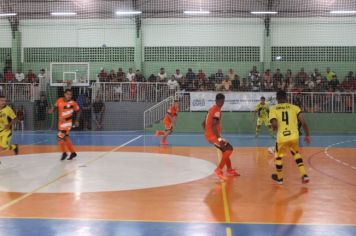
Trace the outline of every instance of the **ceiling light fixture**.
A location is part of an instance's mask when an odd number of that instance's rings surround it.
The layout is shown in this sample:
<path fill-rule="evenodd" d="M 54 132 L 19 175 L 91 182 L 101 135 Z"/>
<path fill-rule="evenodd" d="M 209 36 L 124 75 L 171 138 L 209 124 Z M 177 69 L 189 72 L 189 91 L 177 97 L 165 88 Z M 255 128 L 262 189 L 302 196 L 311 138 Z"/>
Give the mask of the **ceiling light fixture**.
<path fill-rule="evenodd" d="M 116 11 L 115 14 L 118 15 L 137 15 L 142 14 L 142 11 Z"/>
<path fill-rule="evenodd" d="M 253 11 L 249 13 L 254 14 L 258 14 L 256 15 L 261 14 L 276 14 L 279 12 L 273 11 Z"/>
<path fill-rule="evenodd" d="M 330 11 L 331 14 L 356 14 L 356 11 L 354 10 L 338 10 L 334 11 Z"/>
<path fill-rule="evenodd" d="M 0 13 L 0 17 L 6 17 L 11 16 L 15 16 L 18 14 L 16 13 Z"/>
<path fill-rule="evenodd" d="M 52 12 L 51 15 L 54 16 L 74 16 L 78 14 L 74 12 L 73 12 Z"/>
<path fill-rule="evenodd" d="M 205 14 L 210 14 L 210 11 L 205 11 L 201 10 L 199 11 L 184 11 L 184 14 L 191 15 L 193 15 L 198 14 L 196 15 Z"/>

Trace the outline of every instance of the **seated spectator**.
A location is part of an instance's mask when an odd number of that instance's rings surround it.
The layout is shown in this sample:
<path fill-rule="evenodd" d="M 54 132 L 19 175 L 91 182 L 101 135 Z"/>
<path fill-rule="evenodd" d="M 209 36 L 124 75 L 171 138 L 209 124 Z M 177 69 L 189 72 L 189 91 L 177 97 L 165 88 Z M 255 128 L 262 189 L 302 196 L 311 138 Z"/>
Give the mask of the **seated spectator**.
<path fill-rule="evenodd" d="M 157 78 L 154 74 L 152 74 L 148 77 L 147 81 L 148 79 L 148 83 L 149 82 L 153 83 L 156 82 Z"/>
<path fill-rule="evenodd" d="M 164 68 L 161 68 L 160 71 L 157 76 L 158 76 L 159 81 L 157 82 L 166 82 L 167 80 L 167 75 Z"/>
<path fill-rule="evenodd" d="M 195 84 L 196 76 L 194 72 L 193 72 L 191 68 L 188 68 L 188 72 L 186 73 L 186 77 L 185 77 L 187 81 L 188 85 L 188 90 L 193 91 L 191 90 L 195 90 Z"/>
<path fill-rule="evenodd" d="M 16 127 L 17 125 L 16 129 L 21 130 L 23 133 L 25 126 L 24 128 L 25 120 L 25 111 L 24 106 L 21 105 L 18 109 L 16 109 L 17 122 Z M 20 127 L 17 126 L 19 125 Z"/>
<path fill-rule="evenodd" d="M 38 130 L 42 130 L 45 129 L 45 125 L 48 109 L 49 108 L 48 103 L 45 96 L 41 94 L 40 99 L 41 100 L 37 100 L 35 104 L 36 120 L 36 127 Z"/>
<path fill-rule="evenodd" d="M 172 75 L 170 79 L 167 82 L 168 87 L 169 91 L 167 92 L 169 92 L 169 96 L 174 96 L 176 91 L 178 91 L 179 87 L 179 86 L 177 79 L 176 81 L 174 75 Z"/>
<path fill-rule="evenodd" d="M 222 71 L 222 69 L 218 69 L 218 71 L 215 75 L 215 82 L 220 84 L 224 79 L 224 75 Z"/>
<path fill-rule="evenodd" d="M 328 82 L 329 82 L 334 78 L 332 77 L 336 74 L 332 71 L 331 71 L 329 67 L 327 67 L 326 72 L 326 73 L 325 77 Z"/>
<path fill-rule="evenodd" d="M 240 86 L 240 79 L 238 75 L 236 73 L 235 75 L 235 79 L 231 81 L 232 83 L 232 90 L 234 91 L 238 91 Z"/>
<path fill-rule="evenodd" d="M 19 83 L 23 83 L 25 79 L 25 77 L 24 72 L 23 74 L 19 68 L 15 75 L 15 82 Z"/>
<path fill-rule="evenodd" d="M 34 72 L 30 69 L 27 74 L 26 77 L 26 82 L 31 83 L 36 83 L 38 82 L 37 80 L 37 76 L 33 73 Z"/>
<path fill-rule="evenodd" d="M 4 77 L 2 73 L 0 71 L 0 83 L 4 83 Z"/>
<path fill-rule="evenodd" d="M 314 82 L 315 80 L 316 82 L 316 78 L 320 75 L 321 75 L 318 69 L 316 68 L 315 67 L 313 74 L 312 72 L 311 76 Z"/>
<path fill-rule="evenodd" d="M 268 68 L 263 75 L 263 88 L 268 91 L 273 89 L 273 84 L 271 71 Z"/>
<path fill-rule="evenodd" d="M 179 69 L 176 69 L 176 71 L 174 75 L 172 76 L 174 76 L 176 81 L 180 81 L 182 79 L 183 75 L 184 74 L 181 74 Z"/>
<path fill-rule="evenodd" d="M 5 81 L 7 83 L 12 83 L 14 80 L 14 75 L 10 69 L 8 69 L 4 75 Z"/>
<path fill-rule="evenodd" d="M 342 82 L 341 84 L 341 88 L 346 91 L 353 91 L 356 87 L 354 89 L 354 78 L 353 73 L 351 70 Z"/>
<path fill-rule="evenodd" d="M 126 76 L 125 73 L 122 68 L 119 68 L 117 74 L 117 78 L 118 82 L 122 82 L 125 81 Z"/>
<path fill-rule="evenodd" d="M 242 91 L 250 91 L 251 89 L 250 83 L 249 83 L 247 78 L 243 78 L 242 80 L 242 84 L 241 82 L 239 90 Z"/>
<path fill-rule="evenodd" d="M 333 92 L 339 89 L 340 85 L 340 84 L 339 80 L 338 80 L 336 75 L 334 74 L 332 79 L 333 80 L 329 81 L 328 86 L 329 84 L 329 89 L 330 87 L 332 92 L 333 90 Z"/>
<path fill-rule="evenodd" d="M 180 89 L 183 91 L 187 91 L 189 87 L 189 84 L 186 78 L 184 77 L 183 77 L 178 81 Z"/>
<path fill-rule="evenodd" d="M 230 81 L 233 81 L 235 79 L 236 75 L 235 71 L 231 68 L 229 70 L 228 76 Z"/>
<path fill-rule="evenodd" d="M 92 106 L 93 107 L 94 115 L 94 121 L 96 125 L 96 129 L 98 130 L 102 129 L 102 122 L 105 110 L 105 104 L 101 101 L 100 97 L 96 97 L 94 102 Z"/>
<path fill-rule="evenodd" d="M 282 82 L 284 82 L 283 78 L 283 74 L 281 73 L 279 67 L 278 69 L 277 67 L 276 72 L 273 76 L 273 87 L 276 91 L 280 89 L 283 89 L 283 85 L 286 85 Z"/>
<path fill-rule="evenodd" d="M 322 92 L 327 91 L 328 87 L 328 82 L 327 84 L 326 78 L 320 75 L 319 74 L 316 78 L 315 85 L 315 89 L 313 90 L 320 92 Z"/>
<path fill-rule="evenodd" d="M 117 75 L 114 70 L 111 70 L 109 75 L 108 76 L 108 80 L 107 78 L 108 82 L 117 82 Z"/>
<path fill-rule="evenodd" d="M 107 82 L 108 78 L 108 74 L 107 73 L 104 69 L 105 68 L 101 68 L 99 74 L 98 73 L 99 82 Z"/>
<path fill-rule="evenodd" d="M 129 70 L 127 74 L 126 75 L 126 80 L 129 82 L 134 82 L 135 80 L 135 74 L 132 69 L 133 68 L 129 68 Z"/>
<path fill-rule="evenodd" d="M 255 66 L 253 66 L 253 68 L 250 72 L 248 78 L 251 85 L 252 92 L 253 91 L 259 91 L 261 86 L 261 78 L 260 74 L 257 70 L 257 67 Z"/>
<path fill-rule="evenodd" d="M 297 74 L 296 78 L 295 83 L 299 85 L 298 86 L 304 85 L 306 81 L 307 81 L 309 77 L 307 73 L 305 71 L 303 67 L 302 67 L 298 73 Z"/>
<path fill-rule="evenodd" d="M 315 86 L 315 84 L 313 80 L 311 79 L 313 78 L 308 78 L 306 82 L 305 80 L 305 89 L 304 91 L 308 92 L 312 92 L 314 90 Z"/>
<path fill-rule="evenodd" d="M 225 78 L 222 82 L 222 90 L 225 91 L 231 91 L 232 87 L 232 83 L 229 79 L 229 78 L 228 74 L 226 77 L 225 75 Z"/>
<path fill-rule="evenodd" d="M 136 70 L 135 76 L 136 82 L 145 82 L 145 79 L 141 71 L 140 70 Z"/>

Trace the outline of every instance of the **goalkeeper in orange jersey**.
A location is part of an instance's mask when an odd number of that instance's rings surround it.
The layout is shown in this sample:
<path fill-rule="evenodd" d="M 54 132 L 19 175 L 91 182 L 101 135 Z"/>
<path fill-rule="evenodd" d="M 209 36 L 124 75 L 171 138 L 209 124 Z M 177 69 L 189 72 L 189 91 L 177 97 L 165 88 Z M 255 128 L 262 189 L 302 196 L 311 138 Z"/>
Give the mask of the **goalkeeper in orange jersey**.
<path fill-rule="evenodd" d="M 231 176 L 240 176 L 232 167 L 230 157 L 233 151 L 232 145 L 226 140 L 222 137 L 221 120 L 222 114 L 221 109 L 224 104 L 225 98 L 223 94 L 220 93 L 216 95 L 216 104 L 210 108 L 206 117 L 202 124 L 205 131 L 205 137 L 207 141 L 213 145 L 222 152 L 222 157 L 217 167 L 214 172 L 220 179 L 225 179 L 222 169 L 226 166 L 227 168 L 227 174 Z"/>
<path fill-rule="evenodd" d="M 176 100 L 174 102 L 169 108 L 163 120 L 163 123 L 165 127 L 165 130 L 157 130 L 155 134 L 157 136 L 155 137 L 163 136 L 160 143 L 162 145 L 167 145 L 167 141 L 166 140 L 168 136 L 168 135 L 172 134 L 174 124 L 175 124 L 179 109 L 179 102 L 180 101 Z"/>
<path fill-rule="evenodd" d="M 72 98 L 72 92 L 70 89 L 66 89 L 64 93 L 64 97 L 58 99 L 54 105 L 58 112 L 58 135 L 57 133 L 58 144 L 62 153 L 61 160 L 65 160 L 68 155 L 66 151 L 67 148 L 71 153 L 68 160 L 74 159 L 77 155 L 75 150 L 69 137 L 69 133 L 73 126 L 73 116 L 75 112 L 77 113 L 76 117 L 75 126 L 79 126 L 80 110 L 78 105 Z M 50 109 L 49 113 L 53 113 L 53 109 Z"/>

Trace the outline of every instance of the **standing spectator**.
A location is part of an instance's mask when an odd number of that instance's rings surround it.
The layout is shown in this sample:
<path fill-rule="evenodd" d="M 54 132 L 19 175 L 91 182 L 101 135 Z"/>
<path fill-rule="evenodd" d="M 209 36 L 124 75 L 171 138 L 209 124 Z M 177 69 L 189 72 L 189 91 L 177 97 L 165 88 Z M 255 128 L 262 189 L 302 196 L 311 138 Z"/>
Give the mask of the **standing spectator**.
<path fill-rule="evenodd" d="M 24 128 L 25 118 L 25 111 L 24 106 L 21 105 L 17 110 L 16 108 L 16 112 L 17 120 L 16 129 L 19 129 L 18 125 L 20 125 L 20 129 L 23 133 L 25 126 Z"/>
<path fill-rule="evenodd" d="M 106 71 L 105 72 L 104 68 L 101 68 L 99 74 L 98 73 L 99 82 L 107 82 L 108 75 Z"/>
<path fill-rule="evenodd" d="M 354 80 L 353 73 L 351 70 L 342 82 L 341 85 L 341 86 L 343 90 L 348 91 L 353 91 L 354 87 L 353 89 L 353 82 Z"/>
<path fill-rule="evenodd" d="M 334 78 L 332 77 L 336 74 L 334 72 L 330 70 L 330 67 L 327 67 L 326 72 L 325 79 L 326 77 L 327 82 L 329 82 Z"/>
<path fill-rule="evenodd" d="M 37 125 L 37 129 L 42 130 L 45 128 L 46 116 L 47 116 L 48 108 L 48 103 L 45 96 L 41 94 L 40 99 L 41 100 L 37 100 L 35 104 L 36 117 Z"/>
<path fill-rule="evenodd" d="M 196 76 L 194 72 L 193 72 L 191 68 L 188 68 L 188 72 L 186 74 L 186 79 L 188 84 L 188 88 L 190 91 L 195 90 L 195 86 Z"/>
<path fill-rule="evenodd" d="M 4 75 L 5 81 L 7 83 L 12 83 L 14 80 L 14 75 L 10 69 L 8 69 Z"/>
<path fill-rule="evenodd" d="M 41 69 L 37 77 L 38 77 L 38 82 L 40 87 L 40 91 L 44 92 L 45 91 L 47 90 L 47 85 L 48 83 L 46 74 L 45 69 Z"/>
<path fill-rule="evenodd" d="M 261 77 L 259 72 L 258 71 L 256 66 L 253 66 L 253 68 L 250 72 L 248 78 L 251 84 L 252 90 L 253 91 L 258 91 L 260 90 L 261 82 Z"/>
<path fill-rule="evenodd" d="M 169 79 L 167 83 L 169 91 L 169 96 L 174 96 L 175 94 L 175 92 L 177 92 L 179 88 L 179 85 L 177 81 L 176 81 L 174 76 L 172 75 L 170 79 Z"/>
<path fill-rule="evenodd" d="M 302 67 L 298 73 L 296 77 L 296 81 L 295 81 L 298 86 L 303 86 L 308 79 L 309 77 L 307 73 L 305 71 L 303 67 Z"/>
<path fill-rule="evenodd" d="M 281 73 L 279 67 L 278 69 L 277 67 L 276 72 L 273 76 L 273 88 L 276 90 L 283 89 L 283 74 Z"/>
<path fill-rule="evenodd" d="M 135 80 L 135 74 L 132 69 L 133 68 L 129 68 L 129 70 L 126 76 L 127 81 L 132 82 L 136 81 Z"/>
<path fill-rule="evenodd" d="M 224 75 L 222 71 L 222 69 L 218 69 L 218 71 L 215 75 L 215 79 L 216 83 L 220 83 L 219 84 L 224 80 Z"/>
<path fill-rule="evenodd" d="M 236 75 L 235 71 L 231 68 L 229 70 L 228 77 L 230 81 L 233 81 L 235 79 Z"/>
<path fill-rule="evenodd" d="M 36 76 L 31 69 L 30 69 L 27 74 L 26 77 L 26 82 L 34 84 L 37 83 L 37 78 Z"/>
<path fill-rule="evenodd" d="M 293 81 L 293 75 L 291 70 L 289 69 L 288 69 L 285 76 L 284 81 L 284 86 L 281 87 L 286 88 L 290 87 L 289 86 Z"/>
<path fill-rule="evenodd" d="M 229 79 L 229 77 L 230 76 L 226 75 L 224 80 L 222 82 L 222 90 L 225 91 L 231 91 L 232 87 L 232 83 Z"/>
<path fill-rule="evenodd" d="M 272 74 L 270 70 L 268 68 L 263 75 L 263 88 L 268 91 L 272 90 L 273 86 L 272 78 Z"/>
<path fill-rule="evenodd" d="M 125 79 L 125 71 L 124 73 L 122 68 L 119 68 L 117 74 L 117 78 L 118 82 L 123 82 Z"/>
<path fill-rule="evenodd" d="M 176 69 L 176 71 L 174 75 L 172 76 L 174 76 L 176 81 L 180 81 L 182 79 L 183 75 L 184 74 L 181 74 L 179 69 Z"/>
<path fill-rule="evenodd" d="M 236 74 L 235 73 L 235 78 L 236 79 L 232 80 L 232 90 L 234 91 L 238 91 L 240 86 L 240 79 L 238 75 Z"/>
<path fill-rule="evenodd" d="M 92 106 L 93 107 L 94 115 L 94 121 L 96 125 L 96 129 L 98 130 L 102 129 L 102 123 L 103 117 L 105 110 L 105 104 L 101 101 L 100 97 L 96 97 L 96 98 Z"/>
<path fill-rule="evenodd" d="M 239 88 L 239 91 L 249 91 L 251 90 L 250 83 L 249 83 L 247 78 L 242 78 L 242 81 Z"/>
<path fill-rule="evenodd" d="M 315 67 L 313 74 L 312 72 L 311 76 L 314 82 L 315 80 L 316 82 L 316 79 L 320 74 L 319 70 L 316 68 Z"/>
<path fill-rule="evenodd" d="M 332 80 L 328 83 L 330 89 L 332 89 L 330 90 L 334 92 L 339 89 L 340 84 L 339 80 L 338 80 L 336 75 L 334 73 Z"/>
<path fill-rule="evenodd" d="M 145 82 L 145 79 L 141 71 L 140 70 L 136 70 L 135 77 L 136 82 Z"/>
<path fill-rule="evenodd" d="M 24 82 L 25 78 L 24 72 L 23 74 L 19 68 L 15 75 L 15 82 L 20 83 Z"/>
<path fill-rule="evenodd" d="M 117 75 L 114 70 L 111 70 L 109 75 L 108 76 L 108 82 L 117 82 Z"/>
<path fill-rule="evenodd" d="M 167 75 L 164 68 L 160 68 L 160 71 L 157 76 L 158 76 L 159 82 L 166 82 L 167 78 Z"/>
<path fill-rule="evenodd" d="M 85 100 L 82 110 L 83 114 L 82 125 L 82 130 L 91 130 L 92 114 L 92 106 L 91 101 L 89 97 L 86 97 Z"/>

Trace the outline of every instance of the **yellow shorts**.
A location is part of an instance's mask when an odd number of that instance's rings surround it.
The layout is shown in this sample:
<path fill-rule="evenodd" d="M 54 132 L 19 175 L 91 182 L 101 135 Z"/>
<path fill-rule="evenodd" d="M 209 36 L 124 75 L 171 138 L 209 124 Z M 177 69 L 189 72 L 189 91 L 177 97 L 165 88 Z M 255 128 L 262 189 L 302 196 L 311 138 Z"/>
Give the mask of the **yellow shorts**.
<path fill-rule="evenodd" d="M 257 121 L 257 126 L 263 126 L 261 125 L 270 126 L 270 122 L 269 122 L 268 118 L 258 118 Z"/>
<path fill-rule="evenodd" d="M 291 152 L 296 153 L 300 152 L 299 151 L 299 140 L 297 139 L 295 140 L 293 140 L 285 142 L 277 142 L 276 144 L 275 153 L 275 157 L 282 157 L 286 156 L 286 154 Z"/>
<path fill-rule="evenodd" d="M 0 133 L 0 147 L 4 149 L 8 148 L 12 137 L 12 130 L 5 130 Z"/>

